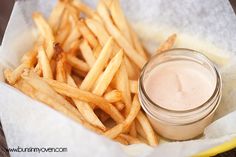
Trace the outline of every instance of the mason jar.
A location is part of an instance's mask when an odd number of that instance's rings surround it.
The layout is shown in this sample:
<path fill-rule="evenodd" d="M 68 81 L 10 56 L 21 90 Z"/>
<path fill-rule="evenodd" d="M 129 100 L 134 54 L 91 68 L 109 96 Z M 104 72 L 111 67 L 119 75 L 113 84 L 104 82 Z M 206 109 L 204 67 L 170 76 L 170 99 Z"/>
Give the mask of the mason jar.
<path fill-rule="evenodd" d="M 154 129 L 162 136 L 168 139 L 175 140 L 184 140 L 191 139 L 198 136 L 202 134 L 205 128 L 212 122 L 214 114 L 220 102 L 222 93 L 222 80 L 219 72 L 216 67 L 207 57 L 200 53 L 189 49 L 178 48 L 176 49 L 172 49 L 159 54 L 153 56 L 146 64 L 143 68 L 139 81 L 139 98 L 141 105 L 143 109 L 146 113 Z M 165 63 L 175 61 L 186 61 L 193 62 L 199 64 L 203 68 L 207 70 L 212 77 L 214 82 L 214 90 L 211 96 L 203 103 L 193 108 L 189 109 L 175 109 L 165 108 L 162 104 L 158 104 L 150 98 L 146 90 L 145 82 L 151 73 L 153 69 Z M 173 97 L 169 94 L 170 99 Z"/>

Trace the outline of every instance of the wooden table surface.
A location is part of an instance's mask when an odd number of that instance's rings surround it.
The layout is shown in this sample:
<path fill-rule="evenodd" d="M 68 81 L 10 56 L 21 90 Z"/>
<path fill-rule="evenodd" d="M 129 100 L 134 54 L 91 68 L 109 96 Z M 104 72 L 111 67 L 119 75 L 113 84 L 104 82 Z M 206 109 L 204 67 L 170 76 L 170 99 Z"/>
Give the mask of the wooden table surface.
<path fill-rule="evenodd" d="M 4 33 L 7 23 L 9 19 L 10 15 L 14 2 L 14 0 L 0 0 L 0 42 L 1 44 L 2 37 Z M 1 122 L 0 125 L 0 157 L 10 157 L 10 156 L 6 149 L 7 149 L 7 144 L 4 135 L 4 131 L 3 133 Z M 221 154 L 219 154 L 215 157 L 236 157 L 236 148 L 234 149 L 229 151 Z M 230 2 L 234 10 L 235 12 L 236 10 L 236 0 L 230 0 Z"/>

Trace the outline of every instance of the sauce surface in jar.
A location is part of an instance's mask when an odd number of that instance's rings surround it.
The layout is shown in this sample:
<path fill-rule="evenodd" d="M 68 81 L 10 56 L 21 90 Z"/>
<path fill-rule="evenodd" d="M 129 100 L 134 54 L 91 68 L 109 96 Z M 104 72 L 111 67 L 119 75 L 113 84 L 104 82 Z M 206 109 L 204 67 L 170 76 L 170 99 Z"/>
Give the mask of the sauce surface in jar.
<path fill-rule="evenodd" d="M 210 98 L 213 93 L 215 89 L 216 83 L 213 75 L 203 66 L 198 63 L 192 61 L 184 60 L 175 60 L 177 61 L 166 62 L 159 65 L 150 71 L 149 76 L 145 79 L 144 86 L 146 92 L 152 101 L 153 101 L 160 106 L 167 109 L 174 110 L 187 110 L 195 108 L 203 104 Z"/>

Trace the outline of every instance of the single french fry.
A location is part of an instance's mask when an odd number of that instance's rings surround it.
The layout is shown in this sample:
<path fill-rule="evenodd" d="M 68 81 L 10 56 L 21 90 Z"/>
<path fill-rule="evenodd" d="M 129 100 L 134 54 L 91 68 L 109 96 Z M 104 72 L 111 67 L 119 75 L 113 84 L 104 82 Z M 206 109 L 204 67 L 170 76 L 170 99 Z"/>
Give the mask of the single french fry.
<path fill-rule="evenodd" d="M 112 53 L 113 40 L 111 37 L 103 48 L 93 67 L 90 70 L 86 76 L 81 84 L 80 89 L 87 90 L 89 91 L 90 90 L 97 79 L 102 72 L 103 69 L 106 64 Z"/>
<path fill-rule="evenodd" d="M 72 55 L 68 54 L 67 57 L 66 57 L 69 64 L 76 69 L 77 69 L 84 72 L 88 72 L 90 68 L 89 68 L 88 64 L 76 57 Z"/>
<path fill-rule="evenodd" d="M 105 93 L 104 98 L 110 102 L 110 103 L 114 103 L 120 101 L 121 101 L 122 97 L 122 93 L 118 90 L 112 90 L 112 91 Z"/>
<path fill-rule="evenodd" d="M 156 146 L 158 144 L 158 140 L 153 129 L 145 115 L 141 112 L 143 111 L 140 111 L 137 116 L 137 119 L 141 125 L 147 137 L 147 138 L 149 145 L 154 146 Z"/>
<path fill-rule="evenodd" d="M 100 77 L 96 83 L 96 84 L 92 92 L 95 94 L 99 95 L 99 96 L 103 95 L 103 94 L 106 90 L 111 81 L 119 68 L 121 64 L 123 56 L 123 52 L 121 49 L 111 60 L 108 65 L 104 72 Z"/>
<path fill-rule="evenodd" d="M 130 44 L 120 32 L 114 25 L 111 20 L 109 16 L 109 13 L 105 5 L 101 0 L 98 6 L 98 10 L 97 10 L 100 16 L 102 17 L 103 21 L 104 22 L 106 27 L 109 32 L 114 38 L 119 45 L 119 46 L 123 48 L 127 56 L 140 68 L 142 68 L 146 62 L 147 60 L 140 55 Z"/>
<path fill-rule="evenodd" d="M 167 40 L 159 46 L 159 47 L 156 51 L 157 54 L 170 49 L 172 48 L 176 40 L 177 35 L 175 34 L 171 34 L 173 35 L 169 36 Z"/>
<path fill-rule="evenodd" d="M 85 102 L 79 100 L 74 98 L 72 98 L 72 99 L 75 104 L 77 108 L 85 119 L 86 120 L 93 125 L 96 126 L 105 131 L 106 129 L 106 128 L 98 118 L 95 113 L 94 114 L 92 107 L 91 109 L 90 105 Z M 74 81 L 70 75 L 68 75 L 67 78 L 67 83 L 72 86 L 75 87 L 77 87 Z"/>
<path fill-rule="evenodd" d="M 92 50 L 87 41 L 85 40 L 83 40 L 80 45 L 79 48 L 80 46 L 81 53 L 83 57 L 89 66 L 91 69 L 94 64 L 96 60 Z"/>
<path fill-rule="evenodd" d="M 138 81 L 136 80 L 129 80 L 130 89 L 131 93 L 136 94 L 138 94 Z"/>
<path fill-rule="evenodd" d="M 63 83 L 67 82 L 67 74 L 65 68 L 66 64 L 65 66 L 66 59 L 65 56 L 66 58 L 65 54 L 60 54 L 59 58 L 58 56 L 59 60 L 57 61 L 56 72 L 56 80 L 60 82 L 64 82 Z"/>
<path fill-rule="evenodd" d="M 143 142 L 138 139 L 129 135 L 125 134 L 121 134 L 117 137 L 122 137 L 123 138 L 127 141 L 128 141 L 129 144 L 139 144 Z"/>
<path fill-rule="evenodd" d="M 98 58 L 99 55 L 102 49 L 102 47 L 99 43 L 93 50 L 94 57 L 97 58 Z"/>
<path fill-rule="evenodd" d="M 42 68 L 43 76 L 44 78 L 48 78 L 52 79 L 53 77 L 50 64 L 49 60 L 45 51 L 43 47 L 41 45 L 38 49 L 38 59 L 40 64 Z"/>
<path fill-rule="evenodd" d="M 49 17 L 48 22 L 54 32 L 56 32 L 59 27 L 59 26 L 63 12 L 65 8 L 65 6 L 63 2 L 62 1 L 58 1 L 56 5 L 53 9 Z"/>
<path fill-rule="evenodd" d="M 128 127 L 129 129 L 129 127 L 136 117 L 140 110 L 140 105 L 138 101 L 137 95 L 135 96 L 134 97 L 133 103 L 131 109 L 126 119 L 121 123 L 115 126 L 109 130 L 104 133 L 105 136 L 112 139 L 116 138 L 119 134 L 123 133 Z"/>
<path fill-rule="evenodd" d="M 59 93 L 66 96 L 81 100 L 82 101 L 94 104 L 104 111 L 105 112 L 110 115 L 112 119 L 116 121 L 117 123 L 121 123 L 124 119 L 124 118 L 115 107 L 106 100 L 105 99 L 101 97 L 86 91 L 76 88 L 73 87 L 63 83 L 61 83 L 57 81 L 49 79 L 42 79 L 45 81 L 55 90 Z"/>
<path fill-rule="evenodd" d="M 46 53 L 49 61 L 50 61 L 54 53 L 54 44 L 55 40 L 53 34 L 53 32 L 49 25 L 40 13 L 33 13 L 33 18 L 38 29 L 40 33 L 46 41 L 46 47 L 45 45 L 46 51 Z"/>
<path fill-rule="evenodd" d="M 120 1 L 118 0 L 115 0 L 111 1 L 110 7 L 108 7 L 110 10 L 111 15 L 114 22 L 117 27 L 131 45 L 133 44 L 132 42 L 131 35 L 129 29 L 129 25 L 128 27 L 127 21 L 122 10 L 120 5 Z"/>
<path fill-rule="evenodd" d="M 78 21 L 78 27 L 82 35 L 88 42 L 92 47 L 93 48 L 95 48 L 97 46 L 98 42 L 97 40 L 91 31 L 86 25 L 83 19 L 82 19 Z"/>
<path fill-rule="evenodd" d="M 131 95 L 129 87 L 129 81 L 128 76 L 125 65 L 124 66 L 124 61 L 123 61 L 113 80 L 115 81 L 115 84 L 117 89 L 122 92 L 122 98 L 125 103 L 126 107 L 125 105 L 125 114 L 128 115 L 129 111 L 130 113 L 131 103 Z"/>

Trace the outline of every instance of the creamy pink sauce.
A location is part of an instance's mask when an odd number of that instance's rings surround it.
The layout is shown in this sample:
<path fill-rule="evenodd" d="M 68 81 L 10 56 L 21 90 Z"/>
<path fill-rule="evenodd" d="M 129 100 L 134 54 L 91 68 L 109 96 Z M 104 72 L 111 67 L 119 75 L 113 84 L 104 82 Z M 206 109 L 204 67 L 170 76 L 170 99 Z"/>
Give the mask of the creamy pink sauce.
<path fill-rule="evenodd" d="M 205 68 L 201 65 L 192 61 L 187 61 L 180 60 L 182 61 L 173 61 L 160 64 L 150 71 L 144 81 L 144 87 L 146 92 L 151 100 L 160 106 L 167 109 L 176 110 L 186 110 L 195 108 L 201 105 L 209 99 L 212 95 L 215 89 L 216 83 L 214 78 L 212 74 Z"/>

